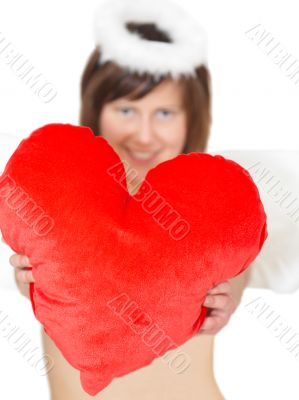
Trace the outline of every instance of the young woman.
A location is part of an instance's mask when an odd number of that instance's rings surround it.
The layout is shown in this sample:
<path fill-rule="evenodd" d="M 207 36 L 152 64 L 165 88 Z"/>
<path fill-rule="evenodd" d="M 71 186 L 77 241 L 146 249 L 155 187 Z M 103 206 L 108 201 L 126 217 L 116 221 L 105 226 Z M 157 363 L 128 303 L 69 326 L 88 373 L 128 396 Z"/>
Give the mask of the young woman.
<path fill-rule="evenodd" d="M 96 135 L 103 135 L 126 164 L 136 171 L 136 176 L 127 176 L 129 192 L 134 194 L 151 168 L 182 153 L 206 151 L 211 121 L 211 88 L 210 75 L 206 63 L 205 37 L 201 28 L 172 3 L 163 2 L 159 13 L 152 9 L 152 3 L 146 0 L 130 2 L 114 0 L 101 7 L 96 17 L 96 33 L 97 45 L 86 64 L 81 83 L 81 107 L 80 124 L 89 126 Z M 222 400 L 223 396 L 216 383 L 213 372 L 213 348 L 214 336 L 228 321 L 240 300 L 249 276 L 248 268 L 243 274 L 212 289 L 206 299 L 205 305 L 211 309 L 198 334 L 180 347 L 190 355 L 192 364 L 184 373 L 176 374 L 158 358 L 148 366 L 112 381 L 96 398 L 105 400 L 162 399 L 180 400 L 189 399 Z M 83 400 L 91 398 L 81 389 L 79 372 L 68 364 L 51 339 L 42 331 L 44 351 L 54 359 L 54 367 L 48 375 L 53 400 Z M 30 268 L 30 261 L 23 255 L 13 255 L 10 260 L 16 271 L 16 279 L 22 293 L 28 297 L 28 284 L 34 281 Z M 120 19 L 126 24 L 120 25 Z"/>

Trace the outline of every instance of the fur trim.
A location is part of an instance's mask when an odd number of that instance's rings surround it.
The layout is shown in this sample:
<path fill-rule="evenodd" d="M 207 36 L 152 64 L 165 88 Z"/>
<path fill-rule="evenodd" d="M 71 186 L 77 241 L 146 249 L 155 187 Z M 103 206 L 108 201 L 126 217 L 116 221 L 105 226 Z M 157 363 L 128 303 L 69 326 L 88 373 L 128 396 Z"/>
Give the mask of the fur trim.
<path fill-rule="evenodd" d="M 156 76 L 164 75 L 169 73 L 176 77 L 181 74 L 194 75 L 196 66 L 207 65 L 207 37 L 205 32 L 198 22 L 176 4 L 168 0 L 162 0 L 158 3 L 152 0 L 106 0 L 101 2 L 96 10 L 94 26 L 94 35 L 96 43 L 101 48 L 101 62 L 112 61 L 121 66 L 140 73 L 148 72 Z M 168 43 L 145 40 L 141 38 L 136 34 L 130 32 L 126 27 L 127 22 L 154 23 L 169 35 L 173 43 Z"/>

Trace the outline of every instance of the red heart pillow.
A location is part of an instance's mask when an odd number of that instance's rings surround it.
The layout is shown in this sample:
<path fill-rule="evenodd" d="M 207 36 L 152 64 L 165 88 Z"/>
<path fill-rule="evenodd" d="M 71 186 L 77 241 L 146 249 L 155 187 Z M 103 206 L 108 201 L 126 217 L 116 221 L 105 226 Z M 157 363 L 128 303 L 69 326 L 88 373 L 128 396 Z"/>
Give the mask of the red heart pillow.
<path fill-rule="evenodd" d="M 49 124 L 33 132 L 30 137 L 22 141 L 10 159 L 0 179 L 0 227 L 4 238 L 14 251 L 28 256 L 32 264 L 35 284 L 31 286 L 31 299 L 35 314 L 70 364 L 81 371 L 81 382 L 85 391 L 94 396 L 114 379 L 149 364 L 156 358 L 184 343 L 198 331 L 204 319 L 206 310 L 202 305 L 208 290 L 221 282 L 238 275 L 256 258 L 267 236 L 266 216 L 256 187 L 248 172 L 236 163 L 223 157 L 199 153 L 181 154 L 171 160 L 162 163 L 149 171 L 137 194 L 130 196 L 126 187 L 124 166 L 115 152 L 105 139 L 95 136 L 89 128 L 62 124 Z"/>

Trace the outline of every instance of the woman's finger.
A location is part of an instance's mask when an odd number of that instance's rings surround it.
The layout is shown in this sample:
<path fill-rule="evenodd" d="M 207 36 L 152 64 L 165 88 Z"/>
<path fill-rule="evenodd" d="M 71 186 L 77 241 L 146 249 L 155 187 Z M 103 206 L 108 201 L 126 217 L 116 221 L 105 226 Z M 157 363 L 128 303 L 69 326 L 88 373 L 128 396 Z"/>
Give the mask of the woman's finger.
<path fill-rule="evenodd" d="M 207 318 L 206 318 L 201 327 L 202 332 L 203 331 L 206 331 L 206 333 L 211 333 L 207 331 L 210 331 L 216 328 L 216 326 L 218 327 L 220 323 L 220 319 L 215 317 L 216 316 L 211 317 L 211 316 Z"/>
<path fill-rule="evenodd" d="M 28 284 L 35 281 L 31 269 L 19 268 L 17 268 L 15 272 L 15 276 L 16 280 L 19 284 Z"/>
<path fill-rule="evenodd" d="M 230 318 L 231 314 L 229 314 L 225 312 L 213 312 L 207 317 L 206 317 L 200 329 L 199 333 L 208 334 L 215 334 L 219 332 L 228 322 Z"/>
<path fill-rule="evenodd" d="M 219 294 L 217 295 L 207 295 L 204 304 L 207 307 L 215 309 L 228 310 L 234 309 L 235 305 L 234 299 L 230 295 L 224 294 Z"/>
<path fill-rule="evenodd" d="M 20 293 L 24 296 L 29 299 L 30 297 L 30 293 L 29 284 L 20 284 L 18 285 Z"/>
<path fill-rule="evenodd" d="M 227 293 L 232 291 L 232 287 L 230 282 L 229 281 L 225 281 L 223 282 L 222 282 L 218 285 L 208 291 L 208 294 L 222 294 Z"/>
<path fill-rule="evenodd" d="M 18 275 L 17 277 L 17 272 L 18 272 L 23 269 L 16 268 L 15 270 L 15 274 L 14 275 L 16 284 L 21 294 L 27 298 L 30 299 L 30 287 L 29 283 L 22 283 L 24 282 L 20 281 Z"/>
<path fill-rule="evenodd" d="M 12 266 L 16 268 L 29 267 L 30 267 L 30 262 L 27 256 L 18 254 L 12 254 L 14 255 L 10 256 L 9 261 Z"/>

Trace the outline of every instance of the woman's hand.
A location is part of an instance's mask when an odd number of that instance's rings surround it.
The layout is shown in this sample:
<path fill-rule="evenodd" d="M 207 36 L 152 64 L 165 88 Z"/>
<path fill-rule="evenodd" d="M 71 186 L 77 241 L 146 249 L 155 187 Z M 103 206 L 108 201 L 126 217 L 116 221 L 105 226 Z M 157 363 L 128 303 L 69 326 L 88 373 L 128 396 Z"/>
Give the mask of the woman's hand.
<path fill-rule="evenodd" d="M 208 308 L 208 312 L 206 317 L 198 333 L 214 335 L 220 331 L 228 322 L 232 314 L 237 307 L 237 302 L 233 296 L 233 291 L 232 284 L 228 281 L 226 281 L 221 283 L 217 286 L 209 290 L 204 303 L 204 306 Z"/>
<path fill-rule="evenodd" d="M 29 289 L 29 283 L 34 282 L 34 279 L 32 273 L 32 268 L 30 265 L 29 259 L 24 255 L 18 254 L 13 254 L 10 258 L 9 260 L 10 264 L 14 267 L 15 279 L 17 285 L 22 295 L 23 295 L 29 299 L 30 298 Z M 2 241 L 6 244 L 6 243 L 2 237 Z"/>
<path fill-rule="evenodd" d="M 29 284 L 34 281 L 34 279 L 32 273 L 32 269 L 30 265 L 29 259 L 24 255 L 18 254 L 14 254 L 10 257 L 9 261 L 11 265 L 15 268 L 15 279 L 18 287 L 22 295 L 23 295 L 29 299 L 30 298 L 29 289 Z"/>
<path fill-rule="evenodd" d="M 243 292 L 250 278 L 251 269 L 249 265 L 242 273 L 231 279 L 221 283 L 217 286 L 209 290 L 205 300 L 204 305 L 209 309 L 206 317 L 198 333 L 215 335 L 217 333 L 227 324 L 231 316 L 238 306 L 242 298 Z"/>

